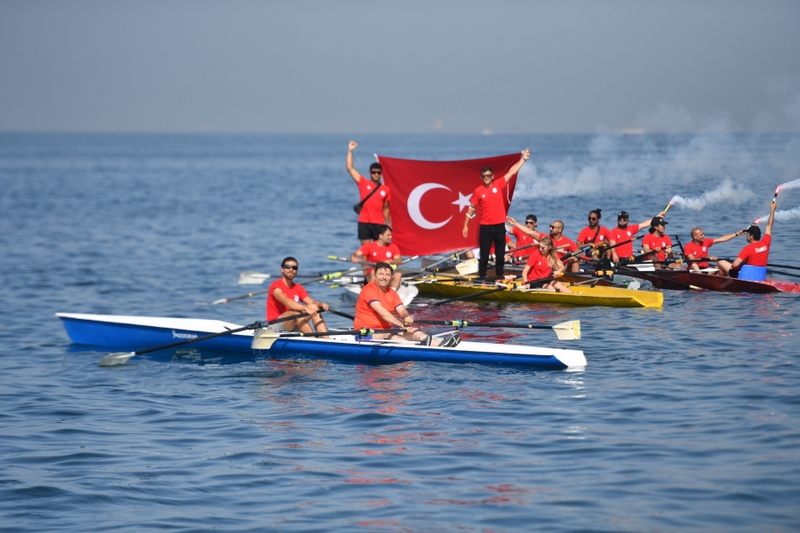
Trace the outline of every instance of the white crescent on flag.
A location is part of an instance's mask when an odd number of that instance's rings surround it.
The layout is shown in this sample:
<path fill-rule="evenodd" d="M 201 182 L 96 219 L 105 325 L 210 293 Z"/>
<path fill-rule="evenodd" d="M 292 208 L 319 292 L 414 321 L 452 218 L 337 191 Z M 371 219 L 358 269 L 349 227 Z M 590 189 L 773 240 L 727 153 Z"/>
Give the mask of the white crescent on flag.
<path fill-rule="evenodd" d="M 420 203 L 424 194 L 431 190 L 439 189 L 452 190 L 448 187 L 438 183 L 423 183 L 412 190 L 408 197 L 407 204 L 407 209 L 410 217 L 415 224 L 424 229 L 432 230 L 440 228 L 446 225 L 452 218 L 452 216 L 440 222 L 432 222 L 425 218 L 420 209 Z"/>

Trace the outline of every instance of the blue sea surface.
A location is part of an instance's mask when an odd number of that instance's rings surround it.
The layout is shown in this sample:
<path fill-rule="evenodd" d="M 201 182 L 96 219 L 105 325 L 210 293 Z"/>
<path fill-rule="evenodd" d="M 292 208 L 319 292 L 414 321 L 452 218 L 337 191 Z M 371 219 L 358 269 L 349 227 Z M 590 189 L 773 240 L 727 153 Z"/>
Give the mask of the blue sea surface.
<path fill-rule="evenodd" d="M 344 169 L 346 135 L 271 135 L 0 134 L 0 269 L 4 296 L 0 339 L 0 531 L 207 531 L 800 531 L 800 374 L 798 340 L 800 296 L 666 291 L 663 310 L 457 302 L 441 307 L 415 307 L 417 317 L 523 322 L 582 320 L 583 339 L 561 343 L 548 331 L 465 329 L 466 339 L 582 348 L 590 361 L 583 372 L 540 372 L 495 366 L 416 363 L 376 366 L 317 361 L 247 361 L 226 364 L 187 345 L 166 362 L 140 356 L 117 368 L 98 367 L 105 350 L 72 346 L 55 315 L 58 311 L 213 318 L 244 324 L 264 317 L 263 296 L 216 306 L 208 302 L 255 289 L 237 284 L 239 271 L 254 270 L 276 274 L 283 256 L 297 256 L 303 275 L 346 269 L 325 257 L 349 255 L 356 247 L 355 187 Z M 355 165 L 365 172 L 373 154 L 436 160 L 490 156 L 532 147 L 535 154 L 520 176 L 511 214 L 537 213 L 541 226 L 558 217 L 574 239 L 591 208 L 602 208 L 607 225 L 625 208 L 635 223 L 660 211 L 677 194 L 705 207 L 671 207 L 668 230 L 688 242 L 689 229 L 700 224 L 711 237 L 734 231 L 766 213 L 776 185 L 800 178 L 800 135 L 362 135 Z M 800 227 L 790 211 L 800 205 L 800 188 L 782 191 L 770 262 L 800 266 Z M 351 304 L 338 288 L 312 283 L 309 292 L 345 311 Z M 734 256 L 745 241 L 738 239 L 713 248 L 719 257 Z M 334 326 L 347 326 L 343 318 L 329 317 Z"/>

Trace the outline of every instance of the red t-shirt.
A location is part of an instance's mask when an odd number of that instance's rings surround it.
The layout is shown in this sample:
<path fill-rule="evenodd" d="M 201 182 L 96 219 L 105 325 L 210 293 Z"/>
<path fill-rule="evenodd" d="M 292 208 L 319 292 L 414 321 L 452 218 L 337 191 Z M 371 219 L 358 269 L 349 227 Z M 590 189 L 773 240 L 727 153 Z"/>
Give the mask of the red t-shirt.
<path fill-rule="evenodd" d="M 744 264 L 754 266 L 767 266 L 769 252 L 771 245 L 771 235 L 764 235 L 760 241 L 750 243 L 741 250 L 737 257 L 743 260 Z"/>
<path fill-rule="evenodd" d="M 507 184 L 504 178 L 498 178 L 487 187 L 482 184 L 475 189 L 471 198 L 471 204 L 479 213 L 479 225 L 493 225 L 505 223 L 507 213 L 505 204 L 506 188 Z"/>
<path fill-rule="evenodd" d="M 609 231 L 610 241 L 614 244 L 618 244 L 625 241 L 631 241 L 617 246 L 614 249 L 619 258 L 629 258 L 633 256 L 633 236 L 639 231 L 640 227 L 638 224 L 628 224 L 626 228 L 615 227 Z"/>
<path fill-rule="evenodd" d="M 552 269 L 549 264 L 546 257 L 539 251 L 538 247 L 532 248 L 527 260 L 527 265 L 531 267 L 527 276 L 526 281 L 533 281 L 539 279 L 543 279 L 552 276 Z"/>
<path fill-rule="evenodd" d="M 578 249 L 576 243 L 564 235 L 562 233 L 562 236 L 556 240 L 552 240 L 552 244 L 556 251 L 557 255 L 559 259 L 563 259 L 567 255 L 576 252 Z"/>
<path fill-rule="evenodd" d="M 383 292 L 374 281 L 363 287 L 356 303 L 354 325 L 355 329 L 364 327 L 378 329 L 384 329 L 394 327 L 391 323 L 387 322 L 380 317 L 370 304 L 376 301 L 380 302 L 385 309 L 392 313 L 398 306 L 402 305 L 402 301 L 396 291 L 392 287 Z"/>
<path fill-rule="evenodd" d="M 665 234 L 659 238 L 653 233 L 645 236 L 642 242 L 643 248 L 645 245 L 652 251 L 657 251 L 657 253 L 648 255 L 648 259 L 653 258 L 657 261 L 666 261 L 667 255 L 664 250 L 672 246 L 672 242 L 669 236 Z"/>
<path fill-rule="evenodd" d="M 512 227 L 512 233 L 515 238 L 515 248 L 531 245 L 534 243 L 534 238 L 521 230 L 517 227 Z M 533 247 L 531 246 L 520 251 L 514 250 L 512 255 L 516 258 L 520 258 L 529 256 Z"/>
<path fill-rule="evenodd" d="M 384 201 L 390 201 L 390 188 L 384 184 L 376 184 L 376 183 L 369 178 L 362 176 L 358 183 L 360 201 L 362 200 L 374 190 L 377 185 L 380 189 L 373 194 L 364 204 L 358 218 L 358 222 L 377 224 L 385 224 L 385 219 L 383 213 Z"/>
<path fill-rule="evenodd" d="M 366 260 L 372 263 L 383 262 L 392 263 L 394 258 L 401 255 L 398 247 L 396 244 L 392 243 L 386 246 L 382 246 L 376 241 L 370 241 L 362 246 L 359 250 L 365 256 Z"/>
<path fill-rule="evenodd" d="M 583 244 L 607 242 L 611 240 L 608 229 L 602 226 L 597 227 L 593 228 L 587 225 L 578 235 L 577 242 Z"/>
<path fill-rule="evenodd" d="M 714 243 L 714 240 L 710 238 L 705 238 L 702 243 L 697 243 L 693 240 L 684 245 L 684 253 L 687 257 L 690 255 L 696 258 L 703 258 L 708 257 L 708 251 Z M 710 265 L 708 261 L 697 262 L 691 261 L 700 268 L 706 268 Z"/>
<path fill-rule="evenodd" d="M 302 285 L 298 283 L 294 283 L 292 287 L 288 287 L 284 279 L 280 278 L 271 284 L 268 291 L 266 308 L 268 321 L 276 319 L 282 314 L 287 311 L 287 307 L 277 300 L 274 296 L 274 291 L 279 288 L 290 299 L 296 302 L 300 302 L 307 298 L 308 294 Z"/>

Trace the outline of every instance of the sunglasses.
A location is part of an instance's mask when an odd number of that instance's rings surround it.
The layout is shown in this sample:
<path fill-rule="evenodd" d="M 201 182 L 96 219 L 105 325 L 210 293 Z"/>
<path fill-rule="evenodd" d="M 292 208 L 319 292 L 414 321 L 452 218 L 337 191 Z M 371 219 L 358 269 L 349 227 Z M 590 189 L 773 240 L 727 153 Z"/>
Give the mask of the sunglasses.
<path fill-rule="evenodd" d="M 487 174 L 482 174 L 481 177 L 484 178 L 491 178 L 493 175 L 493 173 L 489 173 Z"/>
<path fill-rule="evenodd" d="M 529 220 L 525 222 L 527 223 L 525 224 L 536 225 L 538 224 L 535 221 Z"/>
<path fill-rule="evenodd" d="M 549 225 L 550 229 L 553 229 L 558 230 L 563 229 L 559 226 L 555 225 Z"/>
<path fill-rule="evenodd" d="M 380 170 L 370 170 L 371 174 L 380 174 L 383 172 Z"/>
<path fill-rule="evenodd" d="M 591 221 L 596 221 L 599 219 L 595 217 L 589 217 L 588 220 Z"/>
<path fill-rule="evenodd" d="M 297 271 L 298 269 L 298 265 L 283 265 L 282 268 L 284 269 Z"/>

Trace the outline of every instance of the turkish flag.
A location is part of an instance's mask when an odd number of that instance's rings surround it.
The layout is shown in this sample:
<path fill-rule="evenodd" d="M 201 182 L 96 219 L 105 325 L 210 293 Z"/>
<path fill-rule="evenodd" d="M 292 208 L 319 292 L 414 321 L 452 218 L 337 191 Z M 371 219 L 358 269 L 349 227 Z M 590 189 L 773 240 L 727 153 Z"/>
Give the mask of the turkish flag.
<path fill-rule="evenodd" d="M 465 239 L 462 235 L 465 213 L 475 188 L 482 184 L 480 170 L 487 166 L 492 168 L 496 179 L 502 178 L 511 167 L 520 160 L 520 153 L 485 158 L 455 161 L 421 161 L 378 156 L 382 168 L 384 180 L 392 192 L 390 209 L 393 231 L 393 243 L 397 244 L 403 255 L 424 255 L 476 247 L 478 243 L 478 219 L 471 220 L 469 236 Z M 507 212 L 513 195 L 517 176 L 515 174 L 507 185 L 505 202 Z"/>

